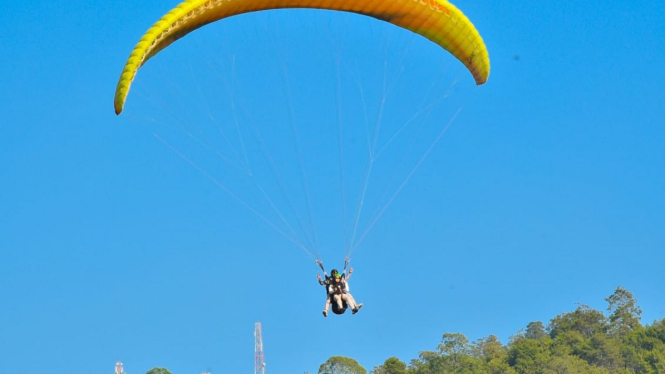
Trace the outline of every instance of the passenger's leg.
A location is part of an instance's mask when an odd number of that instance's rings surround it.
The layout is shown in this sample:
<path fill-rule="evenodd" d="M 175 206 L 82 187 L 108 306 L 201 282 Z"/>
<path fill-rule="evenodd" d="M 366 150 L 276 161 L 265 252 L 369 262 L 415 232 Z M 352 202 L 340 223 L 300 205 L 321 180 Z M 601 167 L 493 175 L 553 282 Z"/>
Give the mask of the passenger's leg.
<path fill-rule="evenodd" d="M 342 295 L 342 298 L 352 310 L 355 310 L 357 308 L 356 303 L 352 295 L 347 293 Z"/>
<path fill-rule="evenodd" d="M 328 311 L 331 303 L 331 299 L 330 295 L 328 295 L 326 301 L 323 312 L 324 317 L 327 317 Z"/>

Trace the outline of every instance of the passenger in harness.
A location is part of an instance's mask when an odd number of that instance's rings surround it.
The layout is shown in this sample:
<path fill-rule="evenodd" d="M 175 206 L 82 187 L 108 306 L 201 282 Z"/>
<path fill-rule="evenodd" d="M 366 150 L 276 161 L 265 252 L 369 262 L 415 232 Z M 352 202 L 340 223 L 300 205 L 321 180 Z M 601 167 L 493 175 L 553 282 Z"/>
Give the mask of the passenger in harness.
<path fill-rule="evenodd" d="M 362 307 L 362 304 L 357 304 L 352 296 L 349 292 L 348 282 L 354 269 L 350 268 L 348 278 L 344 274 L 340 274 L 335 268 L 331 272 L 331 276 L 329 277 L 324 273 L 325 278 L 323 281 L 318 273 L 317 276 L 320 285 L 325 285 L 327 297 L 323 312 L 324 317 L 327 317 L 329 308 L 332 302 L 332 311 L 336 314 L 342 314 L 346 311 L 347 307 L 351 307 L 353 315 Z"/>

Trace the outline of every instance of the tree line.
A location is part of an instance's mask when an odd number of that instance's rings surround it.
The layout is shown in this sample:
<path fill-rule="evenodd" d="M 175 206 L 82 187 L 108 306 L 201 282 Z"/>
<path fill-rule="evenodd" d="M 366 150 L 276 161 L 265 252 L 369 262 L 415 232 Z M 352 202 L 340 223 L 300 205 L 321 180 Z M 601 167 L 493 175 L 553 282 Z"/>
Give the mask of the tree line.
<path fill-rule="evenodd" d="M 665 319 L 658 320 L 650 325 L 641 325 L 641 310 L 631 292 L 619 286 L 606 300 L 608 305 L 605 313 L 581 304 L 574 311 L 556 316 L 546 325 L 539 321 L 529 323 L 526 328 L 511 337 L 505 346 L 494 335 L 471 342 L 461 333 L 445 333 L 436 350 L 420 352 L 419 356 L 407 363 L 396 357 L 388 358 L 383 364 L 373 368 L 370 374 L 665 374 Z M 349 357 L 334 356 L 320 366 L 318 374 L 367 374 L 366 369 Z"/>
<path fill-rule="evenodd" d="M 631 292 L 619 286 L 606 300 L 608 304 L 605 313 L 582 304 L 573 311 L 556 316 L 546 325 L 539 321 L 532 322 L 510 338 L 505 346 L 493 335 L 471 342 L 461 333 L 445 333 L 435 350 L 420 352 L 418 356 L 407 363 L 396 357 L 389 357 L 384 363 L 373 368 L 369 374 L 665 374 L 665 319 L 655 321 L 650 325 L 642 325 L 641 320 L 642 311 Z M 367 370 L 355 359 L 334 355 L 319 367 L 318 374 L 367 374 Z M 153 368 L 145 374 L 172 374 L 164 368 Z"/>

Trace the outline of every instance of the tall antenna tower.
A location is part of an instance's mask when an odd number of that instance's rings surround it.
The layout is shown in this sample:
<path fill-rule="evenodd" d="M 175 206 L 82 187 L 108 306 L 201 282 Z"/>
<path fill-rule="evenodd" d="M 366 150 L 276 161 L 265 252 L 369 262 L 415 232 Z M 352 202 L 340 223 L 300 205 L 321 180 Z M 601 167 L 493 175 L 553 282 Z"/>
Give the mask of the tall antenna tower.
<path fill-rule="evenodd" d="M 262 338 L 261 322 L 255 322 L 255 330 L 254 334 L 255 338 L 255 374 L 265 374 L 265 365 Z"/>
<path fill-rule="evenodd" d="M 124 368 L 123 367 L 123 363 L 119 361 L 117 361 L 115 367 L 115 374 L 125 374 Z"/>

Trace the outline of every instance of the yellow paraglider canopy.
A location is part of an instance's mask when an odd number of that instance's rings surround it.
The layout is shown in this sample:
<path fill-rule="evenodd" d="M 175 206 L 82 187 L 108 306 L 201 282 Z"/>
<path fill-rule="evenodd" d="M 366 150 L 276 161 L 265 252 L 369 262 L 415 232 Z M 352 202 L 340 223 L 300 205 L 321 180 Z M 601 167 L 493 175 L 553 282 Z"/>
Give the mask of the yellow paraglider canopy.
<path fill-rule="evenodd" d="M 388 22 L 423 36 L 447 50 L 467 67 L 478 85 L 485 83 L 488 79 L 490 68 L 488 52 L 480 35 L 468 18 L 458 9 L 446 0 L 186 0 L 165 15 L 145 33 L 133 50 L 122 71 L 116 90 L 114 104 L 116 114 L 122 112 L 130 87 L 138 70 L 146 61 L 176 40 L 207 24 L 232 16 L 255 11 L 286 8 L 313 8 L 352 12 L 365 15 Z"/>

